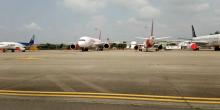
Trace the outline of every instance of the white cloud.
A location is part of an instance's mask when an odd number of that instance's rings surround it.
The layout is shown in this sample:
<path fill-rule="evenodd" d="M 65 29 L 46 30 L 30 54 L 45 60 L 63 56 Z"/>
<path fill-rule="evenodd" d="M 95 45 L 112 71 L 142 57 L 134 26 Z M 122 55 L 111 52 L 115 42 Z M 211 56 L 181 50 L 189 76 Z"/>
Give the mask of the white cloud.
<path fill-rule="evenodd" d="M 160 10 L 153 6 L 149 1 L 150 0 L 129 0 L 131 1 L 125 0 L 63 0 L 64 5 L 67 7 L 72 9 L 73 11 L 87 13 L 93 13 L 100 12 L 104 11 L 102 9 L 106 8 L 108 4 L 113 4 L 113 5 L 126 8 L 127 10 L 131 10 L 135 12 L 139 18 L 144 18 L 144 19 L 148 18 L 152 18 L 160 15 Z"/>
<path fill-rule="evenodd" d="M 26 30 L 27 29 L 34 30 L 42 30 L 42 29 L 37 23 L 33 22 L 29 23 L 31 24 L 25 25 Z"/>
<path fill-rule="evenodd" d="M 106 1 L 104 0 L 64 0 L 63 2 L 66 7 L 73 9 L 73 11 L 77 11 L 89 13 L 93 13 L 98 11 L 105 7 L 106 3 Z"/>
<path fill-rule="evenodd" d="M 147 19 L 151 18 L 149 19 L 156 17 L 160 15 L 160 10 L 154 6 L 153 6 L 149 0 L 129 0 L 131 1 L 125 0 L 113 0 L 113 2 L 128 9 L 129 10 L 133 10 L 136 14 L 137 12 L 136 18 L 141 19 Z"/>
<path fill-rule="evenodd" d="M 165 0 L 167 1 L 162 1 L 162 6 L 167 6 L 163 8 L 167 8 L 165 9 L 171 11 L 178 13 L 197 13 L 206 11 L 210 9 L 210 3 L 205 0 Z"/>
<path fill-rule="evenodd" d="M 105 16 L 101 15 L 95 15 L 97 16 L 92 16 L 88 22 L 86 26 L 88 28 L 94 28 L 103 29 L 106 22 L 106 20 Z"/>
<path fill-rule="evenodd" d="M 138 17 L 141 19 L 149 19 L 150 18 L 151 19 L 156 17 L 160 15 L 160 10 L 157 9 L 153 7 L 149 6 L 148 7 L 144 7 L 138 11 Z"/>
<path fill-rule="evenodd" d="M 201 11 L 208 10 L 210 7 L 211 6 L 207 3 L 204 3 L 200 4 L 195 7 L 194 6 L 195 10 L 195 11 L 200 12 Z M 192 8 L 192 9 L 193 9 L 194 8 Z"/>

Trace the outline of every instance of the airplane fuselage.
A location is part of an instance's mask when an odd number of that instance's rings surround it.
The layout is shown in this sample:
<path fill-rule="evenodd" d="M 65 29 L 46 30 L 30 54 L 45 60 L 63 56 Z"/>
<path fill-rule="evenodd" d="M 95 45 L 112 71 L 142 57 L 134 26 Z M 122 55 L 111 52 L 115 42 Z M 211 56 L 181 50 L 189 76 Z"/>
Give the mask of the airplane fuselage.
<path fill-rule="evenodd" d="M 109 48 L 110 47 L 108 43 L 101 42 L 101 40 L 94 38 L 86 36 L 82 37 L 81 37 L 77 43 L 79 47 L 80 47 L 82 51 L 88 51 L 89 48 L 96 48 L 97 51 L 101 51 L 105 48 Z"/>
<path fill-rule="evenodd" d="M 0 49 L 12 50 L 21 49 L 19 50 L 24 51 L 25 50 L 25 46 L 19 43 L 15 42 L 0 42 Z"/>
<path fill-rule="evenodd" d="M 78 45 L 82 48 L 87 48 L 96 47 L 96 44 L 101 44 L 101 40 L 95 38 L 84 36 L 86 37 L 81 37 L 79 41 L 78 40 Z"/>
<path fill-rule="evenodd" d="M 217 35 L 212 35 L 202 36 L 194 37 L 192 40 L 192 42 L 207 42 L 207 46 L 213 47 L 218 46 L 220 46 L 220 34 L 215 34 Z"/>

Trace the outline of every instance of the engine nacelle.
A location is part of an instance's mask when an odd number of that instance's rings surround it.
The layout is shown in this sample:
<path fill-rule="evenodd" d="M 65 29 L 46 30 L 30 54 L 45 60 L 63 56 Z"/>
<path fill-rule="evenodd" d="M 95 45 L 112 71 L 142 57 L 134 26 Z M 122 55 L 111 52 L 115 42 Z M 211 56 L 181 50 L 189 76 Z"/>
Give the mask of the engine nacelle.
<path fill-rule="evenodd" d="M 134 49 L 137 50 L 139 50 L 137 49 L 139 48 L 137 44 L 135 47 L 134 45 Z"/>
<path fill-rule="evenodd" d="M 108 44 L 104 44 L 103 47 L 105 48 L 109 48 L 111 46 Z"/>
<path fill-rule="evenodd" d="M 158 50 L 162 50 L 163 48 L 162 44 L 161 46 L 160 44 L 158 47 Z"/>
<path fill-rule="evenodd" d="M 196 51 L 199 50 L 199 46 L 195 43 L 191 43 L 191 46 L 192 50 Z"/>
<path fill-rule="evenodd" d="M 70 44 L 70 49 L 75 49 L 76 47 L 76 45 L 72 44 L 71 46 Z"/>

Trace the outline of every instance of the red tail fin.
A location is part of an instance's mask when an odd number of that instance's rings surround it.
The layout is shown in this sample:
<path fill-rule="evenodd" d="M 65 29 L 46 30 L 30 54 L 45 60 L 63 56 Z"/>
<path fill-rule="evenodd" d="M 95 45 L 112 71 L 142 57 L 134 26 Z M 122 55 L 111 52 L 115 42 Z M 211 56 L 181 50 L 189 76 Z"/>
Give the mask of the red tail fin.
<path fill-rule="evenodd" d="M 151 36 L 154 36 L 154 21 L 152 19 L 152 23 L 151 32 Z"/>

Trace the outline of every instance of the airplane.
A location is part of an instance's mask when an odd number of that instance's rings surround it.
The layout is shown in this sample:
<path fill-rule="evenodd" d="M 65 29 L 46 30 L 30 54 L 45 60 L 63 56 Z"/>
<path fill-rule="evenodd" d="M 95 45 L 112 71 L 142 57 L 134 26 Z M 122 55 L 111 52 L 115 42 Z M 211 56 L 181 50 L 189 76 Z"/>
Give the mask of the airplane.
<path fill-rule="evenodd" d="M 97 38 L 89 37 L 90 36 L 85 36 L 81 37 L 78 41 L 77 44 L 80 48 L 82 51 L 88 51 L 90 47 L 91 48 L 96 48 L 97 51 L 103 51 L 104 48 L 109 48 L 110 46 L 108 42 L 102 42 L 101 39 L 101 30 L 99 36 L 98 40 Z M 74 47 L 73 45 L 72 47 Z"/>
<path fill-rule="evenodd" d="M 136 37 L 139 39 L 143 39 L 144 40 L 143 44 L 139 44 L 134 47 L 136 51 L 137 50 L 139 49 L 139 51 L 143 51 L 143 49 L 146 49 L 146 53 L 150 48 L 156 48 L 156 51 L 161 50 L 163 48 L 162 45 L 157 45 L 156 42 L 158 40 L 169 38 L 167 37 L 155 38 L 154 33 L 154 23 L 152 20 L 151 34 L 148 38 L 144 38 Z"/>
<path fill-rule="evenodd" d="M 0 42 L 0 49 L 4 52 L 8 51 L 6 50 L 12 50 L 10 51 L 15 52 L 15 50 L 19 50 L 23 52 L 25 52 L 27 47 L 29 47 L 33 45 L 34 44 L 35 36 L 36 35 L 33 35 L 30 41 L 28 42 L 30 43 L 22 42 Z"/>
<path fill-rule="evenodd" d="M 197 36 L 193 25 L 192 26 L 192 36 L 193 38 L 191 40 L 191 48 L 194 50 L 199 50 L 201 46 L 214 47 L 215 52 L 216 51 L 220 51 L 220 34 L 210 35 L 201 36 Z"/>

